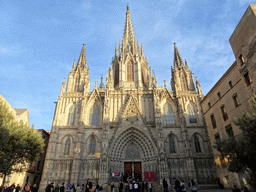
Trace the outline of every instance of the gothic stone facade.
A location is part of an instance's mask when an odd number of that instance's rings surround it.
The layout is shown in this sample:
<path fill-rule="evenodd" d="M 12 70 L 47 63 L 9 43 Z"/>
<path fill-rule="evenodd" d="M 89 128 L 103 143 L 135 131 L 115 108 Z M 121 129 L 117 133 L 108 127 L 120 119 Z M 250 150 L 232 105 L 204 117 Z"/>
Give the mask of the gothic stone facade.
<path fill-rule="evenodd" d="M 174 66 L 171 71 L 172 77 L 171 81 L 172 91 L 168 90 L 167 86 L 161 87 L 157 85 L 157 80 L 148 63 L 144 53 L 142 44 L 136 43 L 130 15 L 129 7 L 127 7 L 125 26 L 123 40 L 118 49 L 116 44 L 115 54 L 107 74 L 105 89 L 102 82 L 98 88 L 96 82 L 94 90 L 90 92 L 89 70 L 85 54 L 85 46 L 83 46 L 78 62 L 73 64 L 66 87 L 65 78 L 61 88 L 61 92 L 56 107 L 41 185 L 42 190 L 47 180 L 55 182 L 75 182 L 80 186 L 89 178 L 94 182 L 103 184 L 112 180 L 111 173 L 116 172 L 123 173 L 124 177 L 128 175 L 144 180 L 144 172 L 154 172 L 156 181 L 160 181 L 164 178 L 178 178 L 186 180 L 193 178 L 200 183 L 205 184 L 215 183 L 216 178 L 216 172 L 201 108 L 200 101 L 203 96 L 198 79 L 195 86 L 193 75 L 188 66 L 187 62 L 183 63 L 176 45 L 174 45 Z"/>

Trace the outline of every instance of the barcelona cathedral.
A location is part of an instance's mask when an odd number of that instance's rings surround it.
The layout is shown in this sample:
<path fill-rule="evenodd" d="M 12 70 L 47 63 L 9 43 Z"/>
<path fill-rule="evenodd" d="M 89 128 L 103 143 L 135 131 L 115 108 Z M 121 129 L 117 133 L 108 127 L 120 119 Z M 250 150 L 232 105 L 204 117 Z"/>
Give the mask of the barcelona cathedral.
<path fill-rule="evenodd" d="M 157 86 L 157 78 L 151 69 L 144 54 L 143 45 L 140 46 L 134 34 L 129 7 L 127 8 L 123 39 L 115 49 L 114 56 L 108 71 L 105 84 L 95 82 L 95 88 L 90 92 L 89 68 L 87 64 L 85 46 L 84 44 L 78 62 L 73 64 L 68 77 L 67 86 L 64 78 L 56 106 L 40 189 L 44 189 L 47 182 L 63 183 L 75 182 L 78 187 L 84 184 L 89 177 L 93 183 L 97 182 L 101 185 L 110 182 L 132 177 L 138 180 L 152 179 L 159 183 L 163 178 L 171 179 L 175 177 L 187 181 L 192 178 L 200 184 L 213 184 L 216 180 L 216 171 L 201 107 L 199 102 L 203 97 L 199 81 L 194 79 L 187 63 L 183 61 L 174 42 L 174 61 L 170 71 L 172 91 L 168 89 L 166 83 L 162 86 Z M 118 177 L 113 177 L 113 173 L 120 173 Z"/>

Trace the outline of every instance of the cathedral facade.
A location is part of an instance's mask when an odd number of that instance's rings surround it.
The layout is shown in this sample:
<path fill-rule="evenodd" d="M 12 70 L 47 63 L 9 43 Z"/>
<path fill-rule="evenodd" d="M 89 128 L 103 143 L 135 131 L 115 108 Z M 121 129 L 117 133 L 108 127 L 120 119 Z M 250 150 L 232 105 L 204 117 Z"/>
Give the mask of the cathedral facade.
<path fill-rule="evenodd" d="M 123 39 L 115 49 L 115 53 L 106 78 L 106 87 L 104 87 L 102 81 L 98 87 L 96 82 L 92 93 L 90 89 L 89 68 L 87 64 L 85 49 L 84 45 L 77 63 L 74 62 L 68 77 L 67 86 L 64 78 L 56 108 L 40 188 L 43 189 L 47 181 L 58 183 L 66 182 L 75 182 L 80 187 L 89 177 L 93 183 L 98 182 L 102 184 L 130 176 L 140 180 L 151 178 L 158 182 L 165 178 L 180 178 L 186 181 L 193 178 L 200 184 L 211 184 L 216 182 L 216 172 L 200 102 L 203 97 L 199 81 L 195 81 L 187 63 L 182 60 L 175 43 L 174 46 L 174 62 L 171 71 L 171 83 L 172 91 L 168 90 L 167 86 L 157 86 L 157 78 L 149 66 L 143 50 L 143 45 L 140 46 L 134 35 L 129 7 L 127 7 L 125 26 Z M 120 173 L 119 177 L 113 177 L 111 173 Z"/>

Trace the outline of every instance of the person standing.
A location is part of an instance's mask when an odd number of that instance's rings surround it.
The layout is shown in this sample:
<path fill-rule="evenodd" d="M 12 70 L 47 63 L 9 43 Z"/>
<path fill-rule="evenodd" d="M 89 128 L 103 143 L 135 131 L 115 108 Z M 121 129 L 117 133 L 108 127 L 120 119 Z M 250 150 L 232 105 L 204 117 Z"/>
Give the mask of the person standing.
<path fill-rule="evenodd" d="M 130 182 L 129 187 L 129 192 L 132 192 L 133 190 L 133 186 L 132 182 Z"/>
<path fill-rule="evenodd" d="M 98 183 L 96 185 L 96 192 L 99 192 L 99 189 L 100 187 Z"/>
<path fill-rule="evenodd" d="M 60 188 L 57 182 L 56 185 L 54 189 L 55 192 L 59 192 L 60 190 Z"/>
<path fill-rule="evenodd" d="M 181 188 L 180 189 L 181 192 L 186 192 L 186 186 L 183 179 L 182 181 L 181 179 L 180 184 Z"/>
<path fill-rule="evenodd" d="M 71 190 L 71 188 L 72 186 L 70 181 L 66 189 L 67 192 L 70 192 Z"/>
<path fill-rule="evenodd" d="M 166 178 L 165 180 L 164 178 L 163 183 L 164 192 L 168 192 L 168 184 Z"/>
<path fill-rule="evenodd" d="M 195 182 L 192 178 L 190 184 L 191 192 L 197 192 L 197 187 Z"/>
<path fill-rule="evenodd" d="M 177 179 L 175 179 L 174 190 L 175 188 L 176 192 L 180 192 L 180 181 Z"/>
<path fill-rule="evenodd" d="M 15 192 L 19 192 L 21 189 L 20 184 L 18 184 L 15 189 Z"/>
<path fill-rule="evenodd" d="M 138 183 L 136 181 L 134 184 L 134 192 L 138 192 Z"/>
<path fill-rule="evenodd" d="M 153 189 L 152 182 L 149 182 L 148 189 L 149 187 L 150 192 L 152 192 L 152 187 Z"/>
<path fill-rule="evenodd" d="M 76 187 L 75 182 L 73 183 L 71 188 L 73 189 L 73 192 L 76 192 Z"/>
<path fill-rule="evenodd" d="M 128 192 L 129 190 L 128 177 L 127 180 L 125 183 L 125 192 Z"/>
<path fill-rule="evenodd" d="M 119 192 L 122 192 L 123 188 L 123 184 L 120 180 L 119 183 L 119 188 L 118 186 Z"/>
<path fill-rule="evenodd" d="M 142 192 L 144 192 L 145 184 L 143 180 L 142 182 L 142 186 L 141 184 L 142 188 L 141 186 Z"/>
<path fill-rule="evenodd" d="M 92 183 L 91 183 L 89 178 L 87 179 L 86 188 L 86 192 L 93 192 L 92 187 Z"/>
<path fill-rule="evenodd" d="M 60 192 L 64 192 L 65 188 L 65 187 L 63 182 L 62 185 L 60 187 Z"/>

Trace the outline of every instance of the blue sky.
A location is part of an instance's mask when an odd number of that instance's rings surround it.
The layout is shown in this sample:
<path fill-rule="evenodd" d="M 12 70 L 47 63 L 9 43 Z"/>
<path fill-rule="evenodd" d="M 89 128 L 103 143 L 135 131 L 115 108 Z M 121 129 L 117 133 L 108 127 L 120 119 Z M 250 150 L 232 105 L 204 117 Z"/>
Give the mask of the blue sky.
<path fill-rule="evenodd" d="M 73 61 L 78 59 L 84 42 L 86 46 L 87 63 L 90 69 L 91 90 L 94 86 L 94 81 L 99 80 L 102 73 L 105 78 L 112 59 L 114 55 L 115 43 L 122 39 L 125 20 L 126 4 L 129 3 L 131 15 L 135 36 L 139 42 L 143 42 L 144 52 L 152 69 L 156 74 L 158 85 L 163 85 L 163 79 L 170 83 L 171 75 L 170 68 L 173 64 L 173 43 L 176 42 L 182 59 L 186 59 L 191 70 L 201 83 L 203 94 L 207 93 L 235 60 L 233 53 L 228 40 L 250 3 L 256 3 L 255 0 L 165 0 L 160 1 L 148 0 L 105 1 L 97 0 L 84 0 L 58 1 L 46 0 L 42 1 L 28 0 L 20 1 L 0 0 L 0 92 L 14 108 L 28 108 L 30 115 L 30 125 L 35 124 L 35 128 L 40 129 L 50 130 L 54 113 L 55 103 L 58 98 L 63 79 L 68 77 Z"/>

